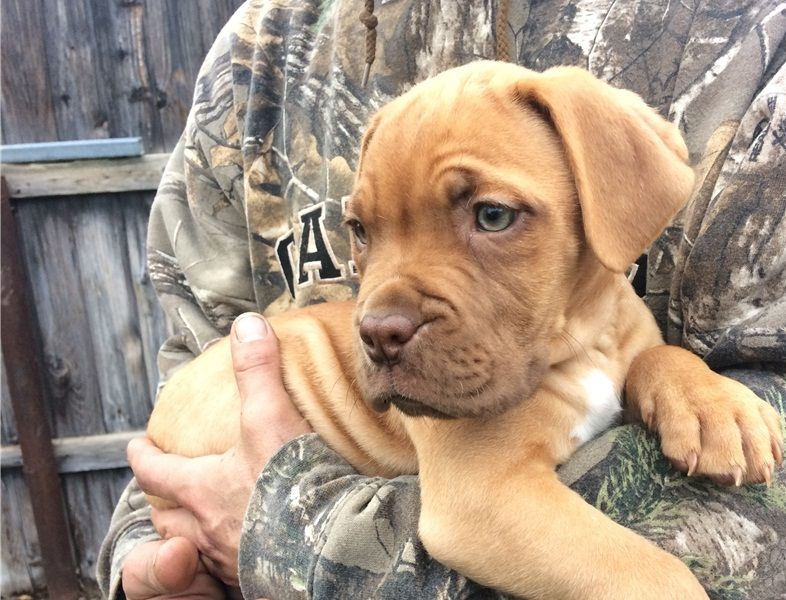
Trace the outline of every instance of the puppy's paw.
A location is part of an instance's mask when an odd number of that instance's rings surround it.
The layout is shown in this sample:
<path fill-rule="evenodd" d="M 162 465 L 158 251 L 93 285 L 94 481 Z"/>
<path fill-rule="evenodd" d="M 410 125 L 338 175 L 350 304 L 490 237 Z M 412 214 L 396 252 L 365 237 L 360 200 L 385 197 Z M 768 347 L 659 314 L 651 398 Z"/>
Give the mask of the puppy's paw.
<path fill-rule="evenodd" d="M 663 452 L 679 470 L 689 475 L 704 475 L 723 485 L 771 482 L 776 466 L 783 462 L 783 434 L 779 414 L 743 384 L 707 370 L 694 376 L 672 381 L 639 397 L 639 407 L 642 420 L 650 429 L 659 432 Z"/>

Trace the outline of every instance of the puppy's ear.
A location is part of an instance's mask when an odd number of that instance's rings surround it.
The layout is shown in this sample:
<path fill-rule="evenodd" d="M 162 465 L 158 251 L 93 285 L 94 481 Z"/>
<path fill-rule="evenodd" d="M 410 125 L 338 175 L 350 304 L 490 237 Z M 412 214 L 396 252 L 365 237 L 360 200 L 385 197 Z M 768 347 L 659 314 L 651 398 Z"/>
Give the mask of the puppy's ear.
<path fill-rule="evenodd" d="M 677 129 L 661 117 L 634 93 L 616 89 L 598 80 L 582 69 L 571 67 L 558 67 L 519 80 L 516 90 L 519 98 L 547 116 L 562 139 L 578 193 L 586 238 L 590 247 L 604 266 L 615 272 L 622 272 L 658 235 L 687 200 L 693 184 L 693 171 L 687 164 L 688 151 Z"/>

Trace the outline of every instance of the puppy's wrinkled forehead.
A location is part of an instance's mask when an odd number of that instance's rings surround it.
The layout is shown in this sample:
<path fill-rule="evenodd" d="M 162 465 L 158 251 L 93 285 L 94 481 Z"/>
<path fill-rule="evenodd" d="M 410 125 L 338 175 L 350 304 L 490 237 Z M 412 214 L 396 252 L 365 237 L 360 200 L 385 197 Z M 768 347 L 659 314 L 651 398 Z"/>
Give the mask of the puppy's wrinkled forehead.
<path fill-rule="evenodd" d="M 559 140 L 549 125 L 536 110 L 517 101 L 512 75 L 520 73 L 520 68 L 509 74 L 498 66 L 485 71 L 474 65 L 472 69 L 455 69 L 423 82 L 379 111 L 369 125 L 363 143 L 352 206 L 356 210 L 379 215 L 395 212 L 439 210 L 473 192 L 482 181 L 487 188 L 504 187 L 513 179 L 531 188 L 536 195 L 538 186 L 549 185 L 537 175 L 564 158 Z M 526 173 L 532 173 L 532 180 L 526 180 Z"/>

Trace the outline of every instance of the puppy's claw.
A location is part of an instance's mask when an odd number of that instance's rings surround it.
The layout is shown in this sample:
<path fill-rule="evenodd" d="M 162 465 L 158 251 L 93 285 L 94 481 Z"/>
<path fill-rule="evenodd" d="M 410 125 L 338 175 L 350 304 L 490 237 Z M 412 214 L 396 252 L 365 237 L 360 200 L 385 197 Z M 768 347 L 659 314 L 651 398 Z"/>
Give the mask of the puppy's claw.
<path fill-rule="evenodd" d="M 655 415 L 654 411 L 651 407 L 647 406 L 645 407 L 641 407 L 641 419 L 644 424 L 648 430 L 652 431 L 656 431 Z"/>
<path fill-rule="evenodd" d="M 743 472 L 741 467 L 735 466 L 733 470 L 734 485 L 737 487 L 741 487 L 743 480 Z"/>
<path fill-rule="evenodd" d="M 775 468 L 774 464 L 768 464 L 765 469 L 763 477 L 764 481 L 768 487 L 771 486 L 773 475 L 774 477 L 774 468 Z"/>
<path fill-rule="evenodd" d="M 779 466 L 783 464 L 783 450 L 782 443 L 778 440 L 773 439 L 771 443 L 771 447 L 775 463 Z"/>
<path fill-rule="evenodd" d="M 688 454 L 687 461 L 688 465 L 687 472 L 687 476 L 691 476 L 695 473 L 697 466 L 698 462 L 698 458 L 696 452 L 692 452 Z"/>

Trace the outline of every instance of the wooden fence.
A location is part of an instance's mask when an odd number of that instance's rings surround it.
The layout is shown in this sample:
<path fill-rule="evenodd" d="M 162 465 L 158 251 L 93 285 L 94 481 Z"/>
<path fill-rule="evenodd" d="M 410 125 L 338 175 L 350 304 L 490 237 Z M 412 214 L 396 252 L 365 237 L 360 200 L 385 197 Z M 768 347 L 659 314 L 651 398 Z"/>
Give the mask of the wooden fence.
<path fill-rule="evenodd" d="M 134 136 L 142 137 L 148 155 L 120 160 L 1 166 L 8 183 L 24 266 L 29 283 L 34 341 L 42 367 L 43 397 L 64 496 L 67 525 L 84 594 L 93 595 L 96 555 L 115 503 L 129 477 L 123 449 L 130 432 L 144 428 L 156 384 L 155 352 L 166 334 L 166 326 L 146 272 L 145 242 L 147 216 L 162 167 L 184 126 L 198 68 L 213 39 L 241 0 L 3 0 L 0 4 L 2 67 L 2 144 Z M 36 532 L 29 494 L 20 467 L 24 461 L 10 404 L 9 385 L 19 373 L 3 368 L 0 431 L 2 446 L 2 521 L 0 591 L 4 597 L 45 591 L 43 554 L 49 532 Z"/>

